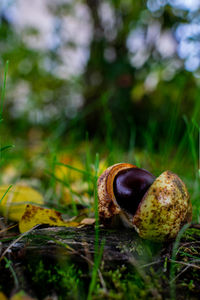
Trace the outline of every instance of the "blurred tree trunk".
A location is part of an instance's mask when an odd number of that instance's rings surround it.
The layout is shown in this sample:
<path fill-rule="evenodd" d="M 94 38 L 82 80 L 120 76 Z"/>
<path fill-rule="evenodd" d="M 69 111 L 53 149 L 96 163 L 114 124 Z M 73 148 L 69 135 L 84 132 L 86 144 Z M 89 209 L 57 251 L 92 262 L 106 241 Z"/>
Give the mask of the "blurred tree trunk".
<path fill-rule="evenodd" d="M 133 111 L 133 104 L 130 98 L 130 93 L 134 79 L 134 70 L 129 61 L 128 52 L 126 41 L 130 29 L 129 26 L 130 20 L 135 17 L 137 19 L 139 16 L 138 9 L 139 11 L 138 5 L 134 5 L 130 11 L 123 11 L 120 9 L 112 1 L 110 4 L 114 14 L 116 35 L 112 39 L 108 40 L 105 33 L 105 29 L 102 24 L 99 13 L 99 9 L 101 2 L 98 0 L 87 0 L 86 2 L 89 8 L 92 17 L 94 29 L 94 34 L 90 48 L 90 57 L 86 69 L 84 78 L 85 84 L 84 96 L 85 100 L 85 107 L 94 106 L 92 113 L 87 117 L 86 122 L 87 130 L 93 137 L 97 131 L 101 137 L 104 137 L 107 129 L 106 113 L 108 113 L 110 119 L 109 121 L 112 127 L 111 130 L 113 134 L 121 139 L 129 137 L 129 131 L 126 130 L 129 128 L 129 121 Z M 105 56 L 106 51 L 113 51 L 113 58 L 109 61 Z M 117 127 L 120 120 L 121 128 Z"/>

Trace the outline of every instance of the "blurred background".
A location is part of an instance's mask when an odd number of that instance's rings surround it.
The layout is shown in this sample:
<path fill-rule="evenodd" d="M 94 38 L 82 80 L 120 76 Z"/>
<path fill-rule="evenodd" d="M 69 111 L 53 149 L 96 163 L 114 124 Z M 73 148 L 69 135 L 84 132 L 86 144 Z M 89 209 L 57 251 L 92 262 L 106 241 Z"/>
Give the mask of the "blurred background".
<path fill-rule="evenodd" d="M 0 0 L 0 59 L 1 81 L 3 85 L 3 77 L 6 61 L 9 60 L 5 103 L 4 108 L 4 121 L 1 125 L 1 145 L 15 144 L 15 149 L 4 154 L 1 164 L 19 158 L 19 154 L 23 151 L 18 167 L 18 175 L 21 169 L 21 176 L 39 175 L 43 165 L 42 159 L 50 154 L 50 163 L 59 150 L 67 151 L 79 157 L 88 153 L 88 145 L 93 153 L 99 152 L 101 159 L 105 159 L 107 164 L 125 160 L 146 167 L 150 166 L 150 170 L 157 174 L 164 169 L 191 171 L 191 178 L 196 178 L 198 170 L 198 138 L 200 109 L 200 0 L 152 0 L 144 1 L 122 0 L 84 0 Z M 62 161 L 74 164 L 70 155 Z M 24 162 L 26 169 L 21 168 Z M 7 172 L 8 177 L 13 175 Z"/>
<path fill-rule="evenodd" d="M 6 228 L 10 229 L 15 226 L 4 227 L 1 216 L 16 221 L 21 219 L 27 202 L 55 209 L 64 215 L 65 220 L 77 216 L 76 221 L 80 224 L 82 218 L 95 218 L 98 225 L 96 179 L 108 166 L 120 162 L 129 162 L 147 170 L 158 177 L 166 169 L 177 173 L 185 183 L 189 191 L 193 207 L 193 221 L 200 223 L 200 48 L 200 0 L 0 0 L 0 229 L 0 233 L 7 234 Z M 194 267 L 194 262 L 198 263 L 198 247 L 199 233 L 193 229 L 178 249 L 180 234 L 173 248 L 170 261 L 169 245 L 161 254 L 161 259 L 154 255 L 160 246 L 134 242 L 130 249 L 130 261 L 134 268 L 134 272 L 123 266 L 118 270 L 114 262 L 114 272 L 110 274 L 109 265 L 105 267 L 105 272 L 102 277 L 99 268 L 104 246 L 104 239 L 98 249 L 98 237 L 95 230 L 95 250 L 99 249 L 99 253 L 84 276 L 76 269 L 69 267 L 59 259 L 59 264 L 63 264 L 62 269 L 56 269 L 55 262 L 50 269 L 48 253 L 45 265 L 34 262 L 30 265 L 29 255 L 24 259 L 25 250 L 10 252 L 7 260 L 3 252 L 1 257 L 6 259 L 2 274 L 10 274 L 3 276 L 0 285 L 7 294 L 11 290 L 10 279 L 20 277 L 19 286 L 27 287 L 45 293 L 43 282 L 47 288 L 47 298 L 56 295 L 48 286 L 55 283 L 55 291 L 66 296 L 66 285 L 73 297 L 83 299 L 87 292 L 91 274 L 91 287 L 96 290 L 95 299 L 105 298 L 113 299 L 161 299 L 161 288 L 165 294 L 170 290 L 168 286 L 168 273 L 171 291 L 175 286 L 179 275 L 183 276 L 176 292 L 183 299 L 197 299 L 199 294 L 199 277 Z M 85 260 L 80 269 L 93 257 L 87 253 L 89 248 L 83 236 Z M 4 91 L 4 77 L 8 65 L 5 97 L 3 104 L 3 122 L 1 118 L 1 109 Z M 13 236 L 8 234 L 4 240 L 6 244 L 11 242 Z M 127 253 L 126 245 L 122 247 L 118 248 Z M 14 247 L 19 238 L 7 248 Z M 59 246 L 62 236 L 57 236 Z M 149 298 L 145 291 L 152 291 Z M 190 298 L 186 286 L 193 295 Z M 111 294 L 106 292 L 110 285 Z M 98 273 L 100 281 L 95 282 Z M 184 269 L 180 268 L 183 259 Z M 79 292 L 76 288 L 80 281 Z M 23 280 L 23 273 L 28 280 Z M 106 285 L 102 284 L 105 277 Z M 83 280 L 86 288 L 84 293 Z M 64 252 L 59 250 L 58 255 Z M 106 293 L 100 292 L 105 289 Z"/>

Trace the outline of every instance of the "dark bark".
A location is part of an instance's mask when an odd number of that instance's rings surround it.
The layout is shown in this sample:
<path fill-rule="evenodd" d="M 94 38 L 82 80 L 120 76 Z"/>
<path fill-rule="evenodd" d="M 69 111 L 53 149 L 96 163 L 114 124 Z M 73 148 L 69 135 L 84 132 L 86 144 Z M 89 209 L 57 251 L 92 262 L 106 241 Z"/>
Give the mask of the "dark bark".
<path fill-rule="evenodd" d="M 93 260 L 95 245 L 95 232 L 94 228 L 90 226 L 87 226 L 83 228 L 73 228 L 53 227 L 37 229 L 34 230 L 26 236 L 25 236 L 11 248 L 12 255 L 16 258 L 22 258 L 27 255 L 42 255 L 53 257 L 58 254 L 62 256 L 67 255 L 72 255 L 75 260 L 83 260 L 89 258 Z M 126 263 L 134 256 L 141 255 L 138 252 L 138 248 L 145 243 L 138 236 L 133 230 L 126 230 L 100 229 L 99 232 L 98 247 L 100 247 L 102 243 L 104 243 L 103 256 L 104 261 L 112 263 L 116 262 L 121 263 Z M 9 245 L 9 242 L 3 245 L 2 254 Z"/>

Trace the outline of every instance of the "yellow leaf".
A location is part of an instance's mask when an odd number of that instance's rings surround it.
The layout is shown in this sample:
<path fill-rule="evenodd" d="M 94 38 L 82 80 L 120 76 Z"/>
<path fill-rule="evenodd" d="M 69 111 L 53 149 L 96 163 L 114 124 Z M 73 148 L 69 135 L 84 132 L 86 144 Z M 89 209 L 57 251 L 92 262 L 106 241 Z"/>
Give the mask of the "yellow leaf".
<path fill-rule="evenodd" d="M 60 194 L 61 199 L 61 203 L 64 205 L 70 205 L 74 203 L 77 204 L 85 205 L 87 206 L 93 199 L 88 194 L 88 183 L 81 180 L 80 180 L 73 182 L 70 186 L 70 188 L 64 186 L 59 183 L 57 183 L 56 187 L 56 191 L 59 196 Z"/>
<path fill-rule="evenodd" d="M 33 298 L 24 292 L 25 291 L 21 291 L 19 292 L 18 292 L 9 299 L 12 300 L 36 300 L 36 298 Z M 0 299 L 1 300 L 1 297 Z"/>
<path fill-rule="evenodd" d="M 109 166 L 106 160 L 105 159 L 101 159 L 103 160 L 100 160 L 99 164 L 98 175 L 99 177 L 101 175 L 103 171 L 109 167 Z"/>
<path fill-rule="evenodd" d="M 11 187 L 11 188 L 8 192 L 3 199 L 1 198 L 4 196 L 10 185 L 6 185 L 0 186 L 0 201 L 1 199 L 0 204 L 0 213 L 11 220 L 15 221 L 19 221 L 21 218 L 25 211 L 26 206 L 28 203 L 39 204 L 44 204 L 43 196 L 38 192 L 32 188 L 28 186 L 27 186 L 19 184 L 16 185 Z"/>
<path fill-rule="evenodd" d="M 58 179 L 69 182 L 74 182 L 74 181 L 82 179 L 82 175 L 80 172 L 73 170 L 70 169 L 64 166 L 57 165 L 55 169 L 55 175 Z M 81 161 L 76 158 L 77 157 L 70 155 L 72 154 L 63 153 L 58 159 L 60 163 L 66 164 L 81 170 L 84 170 L 84 166 L 81 162 Z"/>
<path fill-rule="evenodd" d="M 6 183 L 11 182 L 17 177 L 18 173 L 18 168 L 12 164 L 9 164 L 5 166 L 2 173 L 1 182 L 6 184 Z"/>
<path fill-rule="evenodd" d="M 0 294 L 0 300 L 7 300 L 7 298 L 1 291 Z"/>
<path fill-rule="evenodd" d="M 25 213 L 23 215 L 19 223 L 19 229 L 21 233 L 23 233 L 29 230 L 35 226 L 41 224 L 47 224 L 51 226 L 75 227 L 79 225 L 79 223 L 71 221 L 65 222 L 63 220 L 60 213 L 52 209 L 48 209 L 28 204 L 26 207 Z"/>

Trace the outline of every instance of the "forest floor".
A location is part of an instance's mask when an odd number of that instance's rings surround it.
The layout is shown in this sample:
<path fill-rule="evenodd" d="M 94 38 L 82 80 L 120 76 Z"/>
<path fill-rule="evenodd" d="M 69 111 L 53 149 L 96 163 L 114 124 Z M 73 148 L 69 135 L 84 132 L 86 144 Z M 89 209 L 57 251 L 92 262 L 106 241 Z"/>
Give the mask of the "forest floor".
<path fill-rule="evenodd" d="M 87 225 L 81 228 L 69 227 L 70 228 L 42 226 L 27 233 L 19 236 L 15 229 L 11 229 L 1 240 L 0 289 L 4 295 L 13 299 L 131 299 L 199 299 L 200 289 L 200 230 L 198 225 L 193 225 L 183 232 L 179 242 L 175 241 L 164 244 L 141 240 L 132 230 L 106 229 L 100 226 L 99 231 L 95 230 L 94 225 Z M 15 298 L 17 294 L 19 298 Z"/>
<path fill-rule="evenodd" d="M 66 145 L 61 145 L 60 139 L 53 140 L 52 136 L 45 138 L 41 135 L 40 130 L 32 129 L 29 139 L 18 141 L 18 145 L 15 149 L 3 152 L 1 157 L 0 194 L 0 300 L 10 299 L 15 300 L 47 299 L 60 300 L 66 299 L 83 300 L 99 299 L 118 300 L 128 299 L 132 300 L 145 299 L 178 299 L 183 300 L 199 299 L 200 289 L 200 254 L 199 201 L 200 184 L 198 166 L 198 154 L 196 150 L 195 139 L 191 140 L 191 148 L 195 156 L 185 155 L 185 148 L 186 142 L 182 143 L 179 148 L 173 146 L 164 148 L 160 146 L 160 153 L 150 149 L 131 149 L 127 153 L 119 147 L 113 145 L 113 152 L 109 152 L 97 141 L 92 143 L 87 140 L 81 143 L 70 142 Z M 190 195 L 193 208 L 193 224 L 178 235 L 177 239 L 166 243 L 158 243 L 142 240 L 133 230 L 123 229 L 107 229 L 98 224 L 97 178 L 107 167 L 118 162 L 128 162 L 150 171 L 157 177 L 165 170 L 170 170 L 179 175 L 186 185 Z M 27 201 L 42 208 L 52 209 L 62 214 L 64 221 L 75 223 L 75 226 L 61 227 L 55 227 L 53 223 L 39 222 L 40 226 L 23 232 L 18 229 L 18 224 L 22 216 L 22 210 Z M 4 210 L 3 204 L 10 199 L 10 194 L 13 201 L 10 211 Z M 21 185 L 22 198 L 18 197 L 14 190 Z M 14 208 L 18 201 L 24 203 L 16 212 Z M 101 153 L 100 159 L 96 153 Z M 86 218 L 85 224 L 80 224 Z"/>

